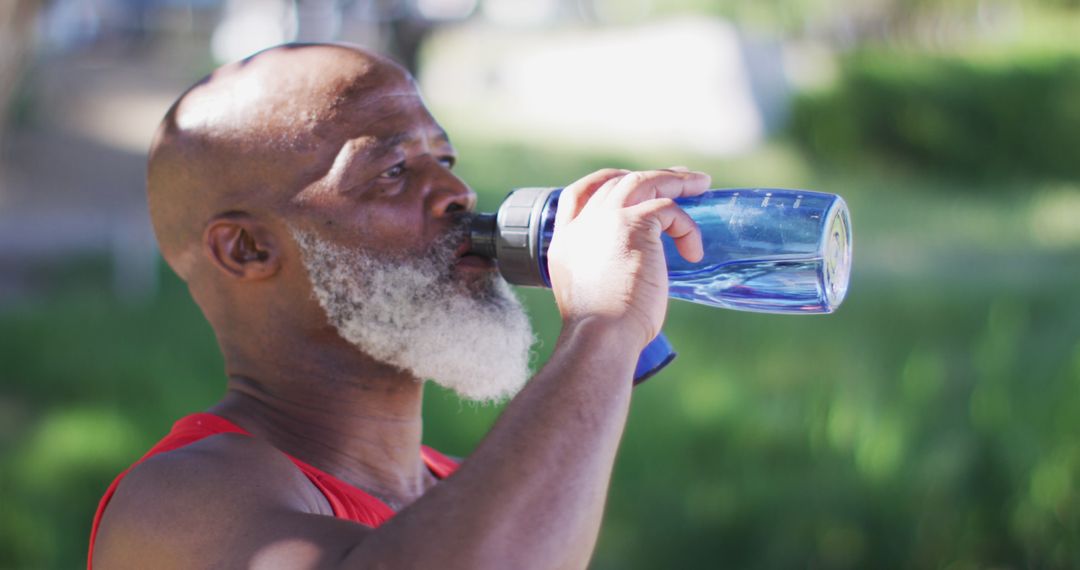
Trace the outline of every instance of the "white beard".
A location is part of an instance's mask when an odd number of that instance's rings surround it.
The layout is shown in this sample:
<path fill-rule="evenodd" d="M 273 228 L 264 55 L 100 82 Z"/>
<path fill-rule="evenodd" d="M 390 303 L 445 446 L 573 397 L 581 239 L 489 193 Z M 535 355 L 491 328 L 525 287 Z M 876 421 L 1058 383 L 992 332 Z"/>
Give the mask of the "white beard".
<path fill-rule="evenodd" d="M 315 296 L 340 336 L 370 356 L 412 374 L 419 380 L 429 379 L 467 399 L 484 403 L 503 401 L 517 393 L 529 377 L 530 348 L 535 340 L 526 312 L 504 279 L 493 273 L 490 280 L 472 288 L 454 275 L 455 247 L 464 238 L 464 228 L 433 246 L 429 255 L 384 254 L 378 257 L 332 244 L 311 234 L 293 229 Z"/>

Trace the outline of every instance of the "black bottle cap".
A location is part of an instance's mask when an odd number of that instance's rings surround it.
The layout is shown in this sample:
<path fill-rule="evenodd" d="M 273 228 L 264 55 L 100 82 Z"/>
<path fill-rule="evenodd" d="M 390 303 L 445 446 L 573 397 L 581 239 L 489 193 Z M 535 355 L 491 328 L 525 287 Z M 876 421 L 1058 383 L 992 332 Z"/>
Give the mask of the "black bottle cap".
<path fill-rule="evenodd" d="M 471 243 L 469 254 L 473 254 L 491 258 L 495 258 L 497 254 L 495 244 L 497 229 L 496 213 L 480 213 L 474 215 L 471 221 L 470 229 Z"/>

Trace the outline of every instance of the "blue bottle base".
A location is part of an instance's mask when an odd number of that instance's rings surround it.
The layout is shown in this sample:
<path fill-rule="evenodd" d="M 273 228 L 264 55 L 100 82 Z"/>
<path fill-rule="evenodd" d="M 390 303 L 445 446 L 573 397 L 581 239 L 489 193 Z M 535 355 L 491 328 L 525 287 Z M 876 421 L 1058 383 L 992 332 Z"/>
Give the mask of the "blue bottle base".
<path fill-rule="evenodd" d="M 662 332 L 647 345 L 640 354 L 635 370 L 633 383 L 635 386 L 650 378 L 673 361 L 677 355 L 673 347 Z"/>

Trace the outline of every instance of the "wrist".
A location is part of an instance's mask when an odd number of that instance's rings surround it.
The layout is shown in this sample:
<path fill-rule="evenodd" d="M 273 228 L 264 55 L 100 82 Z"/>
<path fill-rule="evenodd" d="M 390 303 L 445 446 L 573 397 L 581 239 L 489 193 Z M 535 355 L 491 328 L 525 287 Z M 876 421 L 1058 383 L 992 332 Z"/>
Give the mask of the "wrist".
<path fill-rule="evenodd" d="M 598 390 L 604 399 L 610 399 L 615 394 L 625 393 L 628 398 L 632 384 L 632 380 L 641 348 L 641 333 L 628 328 L 620 320 L 603 316 L 592 315 L 578 319 L 565 320 L 554 351 L 551 361 L 575 363 L 589 380 L 584 385 L 589 390 Z"/>
<path fill-rule="evenodd" d="M 582 317 L 564 319 L 563 327 L 560 336 L 560 343 L 564 342 L 587 341 L 597 350 L 612 350 L 625 352 L 632 361 L 636 362 L 637 356 L 652 339 L 643 327 L 626 319 L 621 319 L 600 315 L 590 315 Z"/>

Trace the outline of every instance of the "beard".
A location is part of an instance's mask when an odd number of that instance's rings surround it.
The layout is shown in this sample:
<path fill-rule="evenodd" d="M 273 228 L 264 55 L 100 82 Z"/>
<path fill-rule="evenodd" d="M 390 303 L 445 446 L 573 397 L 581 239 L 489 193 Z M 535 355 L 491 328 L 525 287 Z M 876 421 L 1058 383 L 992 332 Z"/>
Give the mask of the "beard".
<path fill-rule="evenodd" d="M 530 348 L 535 340 L 526 311 L 505 280 L 494 271 L 485 279 L 468 282 L 455 274 L 456 249 L 468 234 L 467 225 L 463 224 L 432 246 L 426 254 L 384 253 L 377 255 L 340 246 L 293 228 L 315 296 L 339 335 L 372 358 L 405 371 L 421 381 L 428 379 L 457 393 L 460 397 L 483 403 L 504 401 L 517 393 L 529 378 Z"/>

